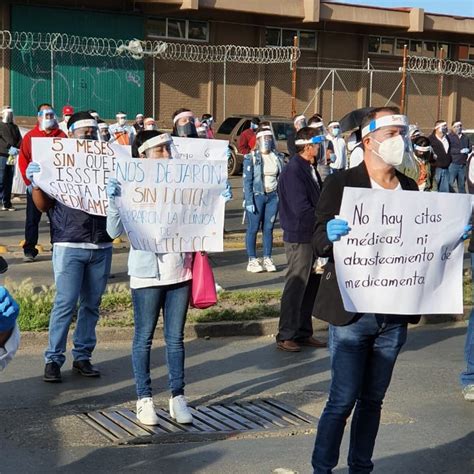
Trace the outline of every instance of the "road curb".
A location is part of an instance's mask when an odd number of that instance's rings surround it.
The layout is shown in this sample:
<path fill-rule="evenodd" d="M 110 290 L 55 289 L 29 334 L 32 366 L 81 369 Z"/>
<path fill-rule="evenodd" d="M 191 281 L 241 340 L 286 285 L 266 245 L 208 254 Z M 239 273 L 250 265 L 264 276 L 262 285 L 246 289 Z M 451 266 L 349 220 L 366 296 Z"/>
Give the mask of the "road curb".
<path fill-rule="evenodd" d="M 270 318 L 263 320 L 239 321 L 228 321 L 204 323 L 190 323 L 185 326 L 185 339 L 228 337 L 245 337 L 274 336 L 278 331 L 278 318 Z M 132 341 L 134 331 L 134 327 L 119 327 L 115 328 L 109 327 L 97 327 L 97 333 L 98 343 L 104 344 L 108 343 Z M 468 320 L 473 307 L 465 305 L 463 314 L 457 315 L 422 315 L 419 325 L 428 325 L 463 321 Z M 42 332 L 22 332 L 22 346 L 47 345 L 48 333 L 44 331 Z M 317 332 L 327 332 L 328 328 L 328 323 L 313 318 L 313 329 Z M 154 340 L 163 340 L 163 327 L 160 323 L 155 330 Z"/>

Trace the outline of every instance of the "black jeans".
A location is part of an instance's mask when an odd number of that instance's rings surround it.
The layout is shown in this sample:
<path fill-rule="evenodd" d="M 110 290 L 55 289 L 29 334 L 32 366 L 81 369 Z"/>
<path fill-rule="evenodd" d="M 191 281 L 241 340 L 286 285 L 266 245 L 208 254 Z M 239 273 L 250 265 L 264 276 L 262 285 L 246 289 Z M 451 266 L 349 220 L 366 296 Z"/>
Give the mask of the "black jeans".
<path fill-rule="evenodd" d="M 14 173 L 14 166 L 5 164 L 7 163 L 7 157 L 0 156 L 0 203 L 4 208 L 8 208 L 12 207 L 11 199 L 11 195 Z"/>
<path fill-rule="evenodd" d="M 312 312 L 315 299 L 319 284 L 320 276 L 313 273 L 312 270 L 315 259 L 313 255 L 312 245 L 309 243 L 290 243 L 284 242 L 288 265 L 281 302 L 281 308 L 279 324 L 279 331 L 276 338 L 278 341 L 289 340 L 294 340 L 296 341 L 310 337 L 313 333 L 312 322 Z"/>
<path fill-rule="evenodd" d="M 36 246 L 38 242 L 39 224 L 42 214 L 36 207 L 34 203 L 30 192 L 27 190 L 26 222 L 25 223 L 25 242 L 23 246 L 24 254 L 29 255 L 36 256 L 38 253 Z"/>

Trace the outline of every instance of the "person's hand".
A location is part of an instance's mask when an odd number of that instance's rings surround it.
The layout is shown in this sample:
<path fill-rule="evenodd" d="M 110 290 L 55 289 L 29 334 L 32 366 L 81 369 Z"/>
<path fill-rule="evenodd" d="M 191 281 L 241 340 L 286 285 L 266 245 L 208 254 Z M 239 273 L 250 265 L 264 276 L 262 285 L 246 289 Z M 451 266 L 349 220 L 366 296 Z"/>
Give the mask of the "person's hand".
<path fill-rule="evenodd" d="M 33 182 L 34 180 L 34 174 L 38 173 L 41 171 L 41 167 L 39 163 L 35 162 L 30 162 L 26 170 L 25 174 L 29 181 Z"/>
<path fill-rule="evenodd" d="M 471 150 L 468 148 L 464 148 L 460 150 L 460 153 L 464 154 L 468 154 Z"/>
<path fill-rule="evenodd" d="M 252 204 L 248 205 L 246 205 L 245 208 L 248 213 L 254 214 L 255 212 L 255 206 Z"/>
<path fill-rule="evenodd" d="M 351 230 L 349 226 L 347 221 L 337 218 L 335 218 L 329 221 L 328 221 L 326 229 L 328 238 L 331 242 L 340 241 L 341 237 L 347 235 Z"/>
<path fill-rule="evenodd" d="M 221 196 L 223 196 L 226 202 L 232 199 L 233 197 L 232 190 L 229 181 L 226 181 L 226 188 L 221 194 Z"/>
<path fill-rule="evenodd" d="M 0 332 L 6 332 L 11 330 L 14 328 L 19 312 L 19 307 L 13 297 L 11 296 L 6 288 L 0 285 Z"/>
<path fill-rule="evenodd" d="M 121 196 L 121 187 L 119 181 L 115 178 L 110 178 L 107 185 L 106 192 L 109 199 L 113 199 L 117 197 Z"/>
<path fill-rule="evenodd" d="M 15 147 L 11 146 L 8 151 L 8 154 L 14 156 L 15 156 L 19 153 L 19 149 Z"/>
<path fill-rule="evenodd" d="M 466 225 L 463 230 L 463 235 L 462 233 L 461 239 L 464 241 L 468 239 L 470 237 L 472 229 L 472 225 Z"/>

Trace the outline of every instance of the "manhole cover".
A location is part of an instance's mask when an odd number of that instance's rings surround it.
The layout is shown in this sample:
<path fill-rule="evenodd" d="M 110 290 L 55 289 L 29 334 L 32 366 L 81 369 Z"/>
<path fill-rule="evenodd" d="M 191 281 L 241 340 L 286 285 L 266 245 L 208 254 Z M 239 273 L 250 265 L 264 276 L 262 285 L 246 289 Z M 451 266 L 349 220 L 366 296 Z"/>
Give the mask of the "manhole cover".
<path fill-rule="evenodd" d="M 272 431 L 275 435 L 284 434 L 310 433 L 315 431 L 316 418 L 286 404 L 272 399 L 261 399 L 249 401 L 242 401 L 204 406 L 190 407 L 194 420 L 193 424 L 185 425 L 179 424 L 171 418 L 168 412 L 162 409 L 157 409 L 157 414 L 160 420 L 159 426 L 147 426 L 138 422 L 134 411 L 122 408 L 116 410 L 98 411 L 77 415 L 83 420 L 110 440 L 119 443 L 153 443 L 199 441 L 211 439 L 222 439 L 247 434 L 254 436 L 258 434 L 269 435 Z"/>

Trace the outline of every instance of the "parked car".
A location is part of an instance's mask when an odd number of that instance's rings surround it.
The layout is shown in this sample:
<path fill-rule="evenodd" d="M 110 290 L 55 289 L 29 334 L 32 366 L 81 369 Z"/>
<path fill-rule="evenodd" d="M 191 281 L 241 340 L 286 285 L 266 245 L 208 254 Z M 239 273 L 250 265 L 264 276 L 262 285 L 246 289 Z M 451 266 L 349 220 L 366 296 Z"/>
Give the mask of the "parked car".
<path fill-rule="evenodd" d="M 231 153 L 228 162 L 228 175 L 236 175 L 242 171 L 242 165 L 244 157 L 238 150 L 237 146 L 240 135 L 243 131 L 250 127 L 250 121 L 256 115 L 232 115 L 224 120 L 218 129 L 215 138 L 229 140 L 229 146 Z M 288 158 L 287 140 L 288 134 L 293 131 L 293 124 L 292 120 L 284 117 L 262 115 L 258 117 L 262 121 L 268 121 L 272 124 L 273 132 L 275 137 L 277 150 L 282 153 Z"/>

